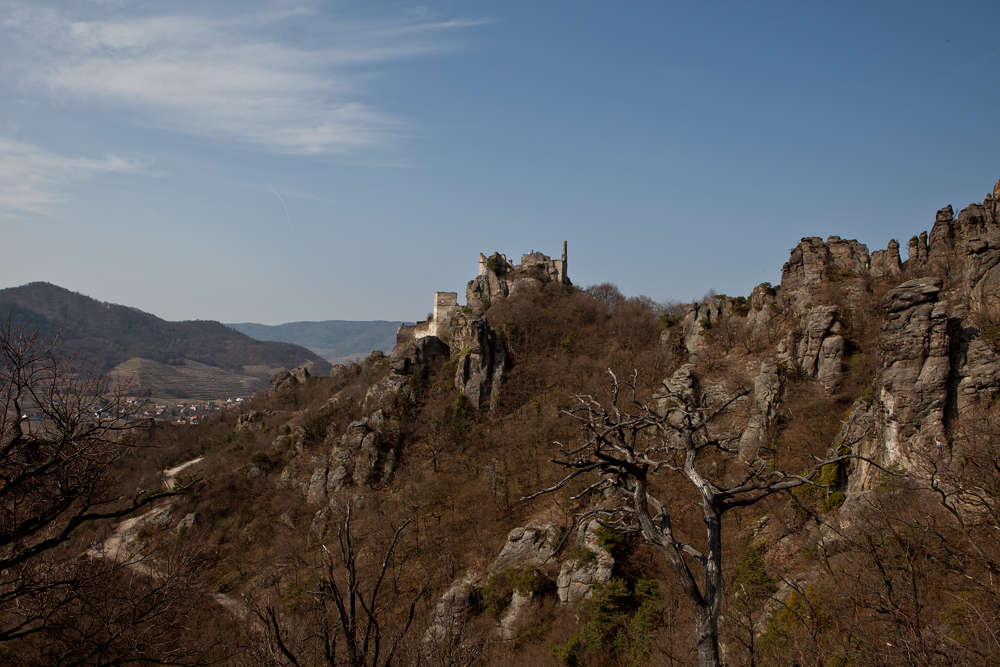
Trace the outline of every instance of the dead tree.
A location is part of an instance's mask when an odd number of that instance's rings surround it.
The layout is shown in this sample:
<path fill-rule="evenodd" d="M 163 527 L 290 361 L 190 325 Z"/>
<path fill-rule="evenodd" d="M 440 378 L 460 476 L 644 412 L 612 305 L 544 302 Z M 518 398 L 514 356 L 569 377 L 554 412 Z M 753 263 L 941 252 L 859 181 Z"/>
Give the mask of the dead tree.
<path fill-rule="evenodd" d="M 574 397 L 574 406 L 565 413 L 580 421 L 583 436 L 572 448 L 557 442 L 562 456 L 552 461 L 570 471 L 556 484 L 527 497 L 531 498 L 556 491 L 579 477 L 592 481 L 575 499 L 597 491 L 617 499 L 590 512 L 616 518 L 640 532 L 645 541 L 659 551 L 672 567 L 694 613 L 699 666 L 705 667 L 720 665 L 718 621 L 722 597 L 722 517 L 731 509 L 752 505 L 772 495 L 805 484 L 814 484 L 824 467 L 851 458 L 849 453 L 819 460 L 804 474 L 792 474 L 772 469 L 760 453 L 753 461 L 739 461 L 736 435 L 727 437 L 712 435 L 708 426 L 750 390 L 742 390 L 718 405 L 709 405 L 706 398 L 671 390 L 665 383 L 656 400 L 640 400 L 635 372 L 623 385 L 611 371 L 611 400 L 606 406 L 590 395 Z M 704 547 L 700 549 L 680 539 L 672 527 L 672 508 L 655 496 L 650 488 L 651 477 L 673 475 L 687 481 L 697 492 L 705 528 Z M 716 455 L 730 457 L 740 473 L 725 479 L 709 477 L 705 460 Z M 698 577 L 693 569 L 701 568 L 702 576 Z"/>
<path fill-rule="evenodd" d="M 400 535 L 410 522 L 405 522 L 396 530 L 382 560 L 380 570 L 371 578 L 358 573 L 358 557 L 351 529 L 352 511 L 350 504 L 338 531 L 339 557 L 335 558 L 324 545 L 321 556 L 323 572 L 316 589 L 311 592 L 315 605 L 307 637 L 293 638 L 271 601 L 263 609 L 253 608 L 257 618 L 263 623 L 272 654 L 293 665 L 313 664 L 318 660 L 327 665 L 347 665 L 351 667 L 385 667 L 396 664 L 402 642 L 413 622 L 416 606 L 426 587 L 422 585 L 410 602 L 405 618 L 399 620 L 392 629 L 383 587 Z"/>

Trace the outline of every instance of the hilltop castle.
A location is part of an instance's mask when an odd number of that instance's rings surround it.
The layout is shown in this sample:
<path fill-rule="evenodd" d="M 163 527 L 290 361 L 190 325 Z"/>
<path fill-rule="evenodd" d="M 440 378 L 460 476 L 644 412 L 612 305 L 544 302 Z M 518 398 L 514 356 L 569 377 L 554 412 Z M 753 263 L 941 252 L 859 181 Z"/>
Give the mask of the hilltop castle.
<path fill-rule="evenodd" d="M 430 319 L 411 325 L 401 325 L 396 339 L 411 337 L 418 338 L 429 336 L 448 337 L 455 315 L 485 310 L 493 301 L 507 297 L 530 284 L 545 284 L 551 282 L 568 285 L 572 284 L 567 275 L 567 244 L 564 240 L 561 259 L 553 259 L 542 253 L 533 251 L 522 255 L 520 264 L 514 265 L 508 261 L 505 254 L 497 252 L 488 257 L 480 253 L 478 276 L 467 284 L 466 296 L 467 306 L 458 305 L 458 292 L 435 292 L 433 310 Z"/>
<path fill-rule="evenodd" d="M 522 256 L 521 263 L 514 267 L 501 252 L 488 257 L 480 254 L 478 276 L 468 283 L 466 291 L 467 305 L 458 304 L 458 292 L 435 292 L 433 311 L 428 319 L 413 325 L 401 325 L 397 331 L 397 344 L 389 360 L 394 373 L 385 380 L 398 390 L 402 385 L 402 377 L 415 372 L 425 372 L 428 360 L 436 355 L 458 359 L 454 385 L 466 397 L 473 409 L 485 405 L 495 406 L 507 362 L 507 350 L 502 336 L 491 329 L 483 313 L 492 303 L 530 287 L 554 282 L 571 286 L 567 273 L 567 249 L 564 241 L 561 259 L 554 260 L 544 254 L 533 251 Z"/>

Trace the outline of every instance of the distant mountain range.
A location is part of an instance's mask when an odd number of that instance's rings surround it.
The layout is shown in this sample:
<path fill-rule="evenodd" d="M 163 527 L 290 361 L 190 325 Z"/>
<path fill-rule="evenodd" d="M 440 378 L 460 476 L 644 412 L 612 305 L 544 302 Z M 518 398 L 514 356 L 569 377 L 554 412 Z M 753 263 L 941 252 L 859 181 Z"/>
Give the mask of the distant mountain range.
<path fill-rule="evenodd" d="M 378 321 L 355 321 L 330 320 L 319 322 L 301 321 L 272 326 L 253 323 L 226 324 L 231 328 L 258 340 L 292 343 L 303 346 L 332 363 L 348 363 L 367 356 L 374 350 L 380 350 L 387 353 L 395 347 L 397 327 L 404 322 Z"/>
<path fill-rule="evenodd" d="M 267 387 L 268 380 L 278 372 L 311 363 L 313 374 L 327 375 L 332 367 L 327 360 L 301 346 L 283 342 L 266 342 L 246 335 L 215 321 L 169 322 L 134 308 L 102 302 L 48 283 L 36 282 L 19 287 L 0 290 L 0 322 L 8 319 L 14 327 L 23 326 L 50 336 L 60 335 L 65 353 L 77 352 L 99 371 L 136 378 L 145 387 L 157 390 L 157 395 L 166 398 L 210 400 L 229 396 L 248 395 Z"/>

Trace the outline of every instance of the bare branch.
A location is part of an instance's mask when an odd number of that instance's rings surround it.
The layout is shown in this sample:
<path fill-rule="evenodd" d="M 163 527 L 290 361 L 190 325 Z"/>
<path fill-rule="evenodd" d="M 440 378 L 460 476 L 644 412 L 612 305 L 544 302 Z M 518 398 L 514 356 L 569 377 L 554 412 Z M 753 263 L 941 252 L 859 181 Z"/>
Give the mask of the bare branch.
<path fill-rule="evenodd" d="M 733 404 L 751 392 L 743 387 L 718 405 L 709 406 L 706 395 L 690 396 L 670 390 L 665 381 L 658 397 L 668 396 L 674 404 L 660 411 L 652 402 L 639 399 L 638 374 L 634 371 L 623 384 L 609 368 L 611 401 L 606 407 L 590 396 L 576 396 L 566 413 L 579 421 L 582 435 L 578 446 L 570 448 L 557 444 L 565 458 L 553 462 L 572 470 L 557 483 L 523 498 L 528 500 L 559 490 L 584 473 L 597 472 L 601 478 L 589 484 L 575 499 L 601 488 L 613 488 L 623 496 L 620 506 L 596 508 L 581 516 L 599 514 L 615 516 L 630 521 L 648 543 L 658 549 L 672 567 L 696 617 L 700 665 L 719 665 L 718 627 L 722 590 L 722 518 L 728 510 L 753 504 L 773 494 L 806 484 L 817 485 L 816 479 L 827 465 L 837 465 L 857 455 L 843 452 L 831 458 L 816 460 L 811 470 L 799 475 L 769 469 L 761 459 L 747 465 L 738 482 L 712 478 L 702 456 L 707 450 L 732 455 L 738 451 L 732 444 L 740 437 L 736 434 L 714 437 L 708 432 L 709 425 L 721 417 Z M 652 474 L 678 475 L 698 491 L 706 532 L 702 550 L 675 536 L 669 508 L 649 491 L 648 478 Z M 702 576 L 696 578 L 690 566 L 701 568 Z"/>

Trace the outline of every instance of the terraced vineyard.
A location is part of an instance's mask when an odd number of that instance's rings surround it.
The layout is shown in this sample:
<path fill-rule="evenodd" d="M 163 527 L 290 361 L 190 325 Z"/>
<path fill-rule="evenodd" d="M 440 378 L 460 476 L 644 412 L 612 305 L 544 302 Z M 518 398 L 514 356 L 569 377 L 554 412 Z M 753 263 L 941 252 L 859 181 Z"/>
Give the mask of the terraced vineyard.
<path fill-rule="evenodd" d="M 154 391 L 154 397 L 165 399 L 216 400 L 239 396 L 246 396 L 265 388 L 266 384 L 257 377 L 235 373 L 189 360 L 176 365 L 171 365 L 140 358 L 133 358 L 113 368 L 111 377 L 120 381 L 132 380 L 144 389 Z M 280 366 L 271 372 L 276 373 L 281 370 Z"/>

